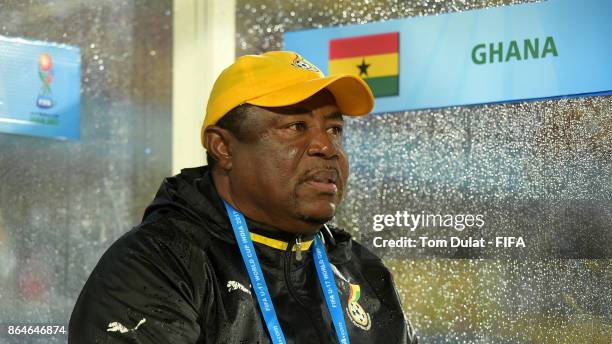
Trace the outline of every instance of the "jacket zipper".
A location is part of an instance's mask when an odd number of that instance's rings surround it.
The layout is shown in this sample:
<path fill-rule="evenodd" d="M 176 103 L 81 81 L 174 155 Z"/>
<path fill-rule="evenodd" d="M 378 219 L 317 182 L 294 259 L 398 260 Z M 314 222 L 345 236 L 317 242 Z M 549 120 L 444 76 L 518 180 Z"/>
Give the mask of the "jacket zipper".
<path fill-rule="evenodd" d="M 303 311 L 308 317 L 311 323 L 314 324 L 315 322 L 307 308 L 298 297 L 293 289 L 291 282 L 291 262 L 293 245 L 293 241 L 295 241 L 296 247 L 296 260 L 301 261 L 302 257 L 301 246 L 302 242 L 301 239 L 301 235 L 296 235 L 295 240 L 289 241 L 285 255 L 285 263 L 283 269 L 284 271 L 285 283 L 288 291 L 291 296 L 298 304 L 303 310 Z M 322 339 L 319 335 L 319 340 L 323 340 Z M 318 335 L 318 331 L 314 332 Z M 299 253 L 299 259 L 297 258 Z"/>
<path fill-rule="evenodd" d="M 298 235 L 295 240 L 296 250 L 296 259 L 297 261 L 301 261 L 302 259 L 302 244 L 301 235 Z"/>
<path fill-rule="evenodd" d="M 283 268 L 284 272 L 286 285 L 290 295 L 294 298 L 299 305 L 306 311 L 306 307 L 297 296 L 294 291 L 291 282 L 291 263 L 293 243 L 290 241 L 287 247 L 287 251 L 285 253 L 285 263 Z M 301 243 L 301 235 L 297 235 L 294 241 L 297 243 L 299 237 Z M 296 251 L 297 253 L 297 248 Z M 301 251 L 300 254 L 301 256 Z"/>

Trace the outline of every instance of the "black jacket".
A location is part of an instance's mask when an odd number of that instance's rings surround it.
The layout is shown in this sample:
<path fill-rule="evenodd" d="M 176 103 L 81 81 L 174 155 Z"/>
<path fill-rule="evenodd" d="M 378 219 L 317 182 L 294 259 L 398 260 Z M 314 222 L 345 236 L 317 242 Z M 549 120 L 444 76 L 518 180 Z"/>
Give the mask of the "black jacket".
<path fill-rule="evenodd" d="M 236 242 L 225 208 L 215 188 L 207 166 L 184 170 L 178 175 L 164 180 L 153 202 L 146 210 L 142 223 L 118 239 L 103 255 L 87 281 L 77 301 L 69 322 L 69 343 L 271 343 Z M 322 229 L 340 298 L 351 343 L 416 343 L 416 338 L 405 320 L 391 275 L 379 259 L 341 230 L 332 228 L 330 233 Z M 288 343 L 337 343 L 336 335 L 324 300 L 309 246 L 313 237 L 301 237 L 302 260 L 296 259 L 295 235 L 246 219 L 279 321 Z M 353 288 L 353 302 L 348 302 Z"/>

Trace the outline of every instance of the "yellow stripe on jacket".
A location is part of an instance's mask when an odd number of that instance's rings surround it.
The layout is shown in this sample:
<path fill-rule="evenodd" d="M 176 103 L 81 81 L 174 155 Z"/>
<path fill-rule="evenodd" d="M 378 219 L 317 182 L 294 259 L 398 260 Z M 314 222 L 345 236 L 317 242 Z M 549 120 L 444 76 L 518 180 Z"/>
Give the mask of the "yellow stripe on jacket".
<path fill-rule="evenodd" d="M 281 250 L 286 250 L 288 246 L 288 243 L 283 241 L 263 236 L 256 233 L 250 233 L 252 241 L 274 248 Z M 304 251 L 309 249 L 313 241 L 312 239 L 307 241 L 303 241 L 301 249 Z M 291 251 L 296 251 L 296 247 L 294 244 Z"/>

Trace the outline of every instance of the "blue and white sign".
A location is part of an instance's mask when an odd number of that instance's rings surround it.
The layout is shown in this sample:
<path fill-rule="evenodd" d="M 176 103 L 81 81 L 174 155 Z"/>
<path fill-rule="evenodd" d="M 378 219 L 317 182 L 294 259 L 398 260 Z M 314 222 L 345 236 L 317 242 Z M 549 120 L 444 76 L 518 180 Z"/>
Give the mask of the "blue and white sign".
<path fill-rule="evenodd" d="M 80 136 L 80 48 L 52 43 L 32 41 L 27 40 L 0 36 L 0 132 L 48 137 L 60 139 L 77 140 Z"/>
<path fill-rule="evenodd" d="M 339 39 L 395 32 L 399 33 L 399 94 L 377 98 L 374 112 L 385 112 L 500 102 L 508 102 L 557 97 L 612 94 L 612 0 L 551 0 L 543 2 L 509 6 L 432 16 L 401 19 L 366 24 L 291 32 L 284 34 L 285 49 L 295 51 L 324 70 L 329 71 L 329 43 Z M 355 64 L 356 75 L 363 73 L 363 68 L 375 64 L 365 56 L 361 65 Z"/>

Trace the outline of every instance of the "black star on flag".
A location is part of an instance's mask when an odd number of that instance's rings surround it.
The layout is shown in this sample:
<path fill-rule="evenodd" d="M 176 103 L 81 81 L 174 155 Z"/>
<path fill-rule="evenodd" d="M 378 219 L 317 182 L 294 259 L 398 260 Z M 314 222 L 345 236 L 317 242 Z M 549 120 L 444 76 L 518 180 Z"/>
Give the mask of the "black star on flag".
<path fill-rule="evenodd" d="M 361 64 L 356 66 L 358 69 L 359 67 L 359 76 L 361 77 L 362 74 L 365 74 L 366 77 L 368 77 L 368 73 L 367 70 L 370 66 L 370 64 L 366 64 L 364 58 L 362 58 L 362 60 Z"/>

